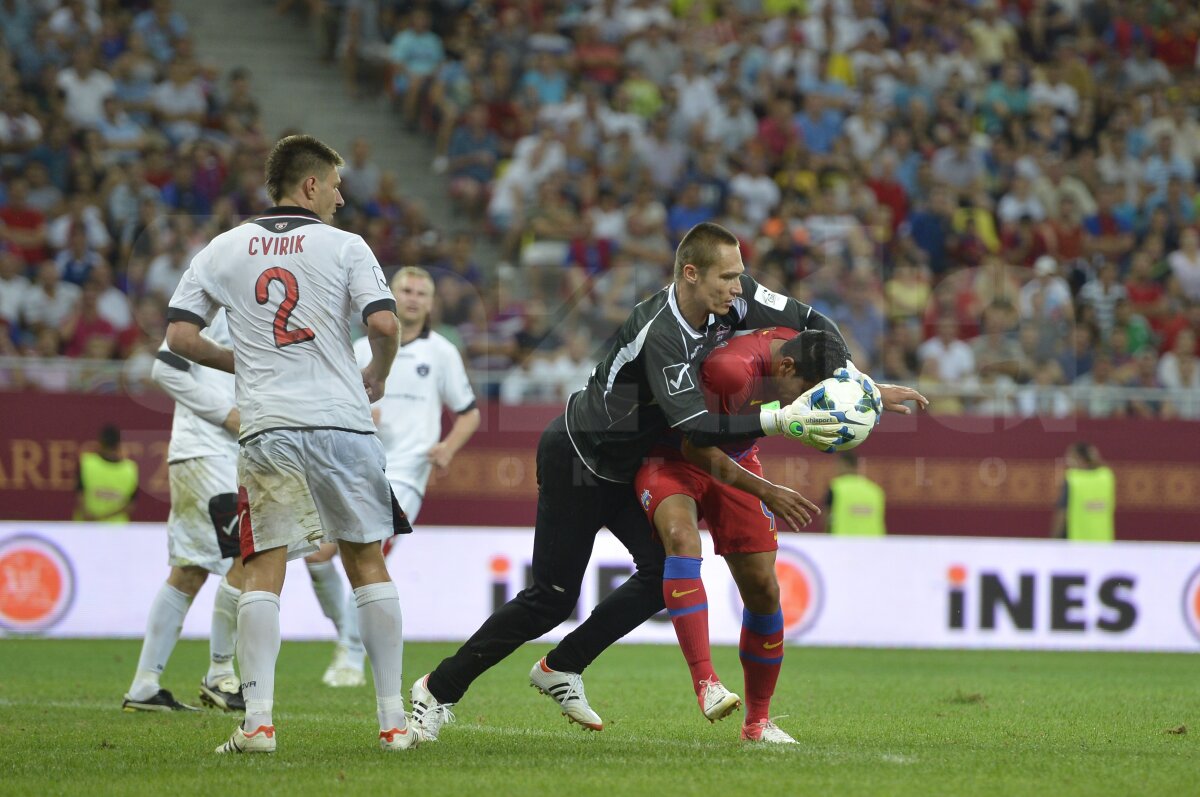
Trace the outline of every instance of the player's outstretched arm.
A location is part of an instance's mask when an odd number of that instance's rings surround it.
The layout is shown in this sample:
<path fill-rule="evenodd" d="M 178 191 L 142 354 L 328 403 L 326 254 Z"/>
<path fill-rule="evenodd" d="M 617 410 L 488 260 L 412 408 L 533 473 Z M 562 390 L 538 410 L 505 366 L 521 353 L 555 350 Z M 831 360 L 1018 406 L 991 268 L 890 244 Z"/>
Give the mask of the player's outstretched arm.
<path fill-rule="evenodd" d="M 390 308 L 375 311 L 366 317 L 367 337 L 371 349 L 372 359 L 362 370 L 363 382 L 370 401 L 375 402 L 384 396 L 386 378 L 389 374 L 399 346 L 400 326 L 394 311 Z"/>
<path fill-rule="evenodd" d="M 169 349 L 174 353 L 199 364 L 229 373 L 234 373 L 234 359 L 232 349 L 220 345 L 200 334 L 201 328 L 199 324 L 189 320 L 171 320 L 168 325 L 166 338 Z"/>
<path fill-rule="evenodd" d="M 750 472 L 734 461 L 720 448 L 708 446 L 697 446 L 685 439 L 682 452 L 690 463 L 710 474 L 719 481 L 756 497 L 765 504 L 768 509 L 795 532 L 810 522 L 814 514 L 820 514 L 820 508 L 793 490 L 772 483 Z"/>
<path fill-rule="evenodd" d="M 214 425 L 223 427 L 235 436 L 238 432 L 238 411 L 224 392 L 196 380 L 191 369 L 191 362 L 168 350 L 162 348 L 156 356 L 151 375 L 156 384 L 174 400 L 186 407 L 199 417 Z"/>

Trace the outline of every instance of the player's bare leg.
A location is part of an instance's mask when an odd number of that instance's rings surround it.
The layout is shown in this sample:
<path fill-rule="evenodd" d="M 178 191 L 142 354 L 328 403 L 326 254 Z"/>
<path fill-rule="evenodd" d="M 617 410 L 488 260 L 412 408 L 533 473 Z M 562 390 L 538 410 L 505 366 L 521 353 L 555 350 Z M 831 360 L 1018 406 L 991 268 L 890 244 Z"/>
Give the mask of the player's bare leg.
<path fill-rule="evenodd" d="M 360 644 L 352 647 L 346 645 L 344 640 L 357 637 L 357 612 L 353 601 L 354 595 L 346 590 L 341 577 L 332 560 L 339 550 L 335 543 L 323 543 L 317 551 L 304 559 L 313 584 L 314 591 L 322 611 L 334 624 L 339 640 L 332 660 L 321 679 L 327 686 L 340 687 L 352 687 L 366 684 L 363 672 L 365 652 Z"/>
<path fill-rule="evenodd" d="M 722 685 L 712 666 L 708 622 L 707 598 L 700 571 L 702 551 L 698 528 L 697 506 L 693 498 L 683 494 L 669 496 L 661 501 L 654 514 L 654 524 L 663 543 L 667 556 L 664 567 L 663 596 L 682 651 L 687 662 L 699 705 L 706 718 L 713 722 L 724 718 L 740 707 L 741 699 Z"/>
<path fill-rule="evenodd" d="M 405 711 L 402 682 L 403 645 L 401 612 L 397 590 L 389 575 L 379 542 L 355 543 L 342 540 L 338 543 L 344 566 L 354 592 L 362 641 L 370 657 L 376 692 L 381 746 L 391 751 L 414 747 L 420 742 L 420 732 L 415 725 L 410 728 Z"/>
<path fill-rule="evenodd" d="M 122 704 L 125 711 L 176 711 L 197 709 L 178 702 L 170 692 L 161 688 L 159 680 L 177 643 L 185 617 L 194 599 L 208 577 L 208 571 L 198 566 L 173 566 L 166 581 L 151 604 L 146 630 L 135 676 Z"/>
<path fill-rule="evenodd" d="M 244 561 L 245 588 L 238 602 L 237 655 L 241 669 L 242 689 L 246 706 L 245 718 L 227 741 L 215 750 L 219 753 L 274 752 L 276 746 L 275 731 L 272 718 L 275 667 L 280 647 L 279 598 L 286 574 L 287 547 L 277 547 L 254 554 Z"/>
<path fill-rule="evenodd" d="M 779 676 L 783 659 L 783 624 L 778 583 L 775 571 L 776 551 L 755 553 L 727 554 L 725 558 L 745 606 L 739 648 L 745 681 L 746 711 L 741 736 L 744 740 L 788 744 L 795 743 L 794 739 L 772 722 L 769 717 L 770 702 Z"/>
<path fill-rule="evenodd" d="M 236 646 L 238 604 L 245 582 L 245 572 L 240 557 L 235 557 L 229 570 L 218 582 L 213 608 L 210 635 L 210 662 L 208 671 L 201 683 L 200 692 L 201 703 L 227 711 L 242 712 L 246 709 L 233 663 Z"/>

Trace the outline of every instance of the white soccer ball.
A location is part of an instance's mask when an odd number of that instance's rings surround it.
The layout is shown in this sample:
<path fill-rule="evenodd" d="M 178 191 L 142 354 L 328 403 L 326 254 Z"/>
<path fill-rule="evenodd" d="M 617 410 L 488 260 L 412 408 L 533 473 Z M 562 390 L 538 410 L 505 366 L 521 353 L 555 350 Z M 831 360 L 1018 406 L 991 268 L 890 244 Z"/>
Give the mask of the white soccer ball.
<path fill-rule="evenodd" d="M 853 449 L 864 442 L 873 428 L 879 423 L 882 410 L 882 397 L 878 388 L 868 376 L 842 368 L 835 372 L 834 376 L 823 381 L 805 394 L 806 402 L 812 410 L 828 412 L 843 422 L 837 430 L 839 442 L 825 449 L 826 454 Z"/>

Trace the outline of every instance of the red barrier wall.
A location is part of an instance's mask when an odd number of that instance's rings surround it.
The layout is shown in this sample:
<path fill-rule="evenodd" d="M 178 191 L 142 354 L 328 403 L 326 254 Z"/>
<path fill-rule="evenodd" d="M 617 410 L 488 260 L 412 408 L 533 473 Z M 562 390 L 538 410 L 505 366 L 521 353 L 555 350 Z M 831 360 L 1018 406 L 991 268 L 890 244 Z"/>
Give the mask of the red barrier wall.
<path fill-rule="evenodd" d="M 1071 441 L 1092 440 L 1116 470 L 1118 483 L 1118 537 L 1125 539 L 1200 541 L 1200 423 L 1074 419 L 1022 421 L 971 417 L 889 415 L 859 452 L 868 474 L 883 485 L 888 495 L 887 521 L 890 533 L 1004 536 L 1046 536 L 1059 486 L 1062 454 Z M 0 519 L 63 519 L 71 517 L 78 451 L 90 445 L 102 423 L 115 422 L 123 429 L 123 443 L 140 463 L 144 493 L 133 516 L 138 520 L 165 520 L 169 500 L 165 459 L 170 423 L 170 401 L 160 394 L 140 397 L 17 393 L 0 393 Z M 456 459 L 449 475 L 432 483 L 419 519 L 423 525 L 532 525 L 536 492 L 534 454 L 539 433 L 560 407 L 506 407 L 485 404 L 483 428 Z M 774 438 L 764 443 L 761 455 L 768 477 L 791 486 L 818 503 L 824 503 L 834 458 Z"/>

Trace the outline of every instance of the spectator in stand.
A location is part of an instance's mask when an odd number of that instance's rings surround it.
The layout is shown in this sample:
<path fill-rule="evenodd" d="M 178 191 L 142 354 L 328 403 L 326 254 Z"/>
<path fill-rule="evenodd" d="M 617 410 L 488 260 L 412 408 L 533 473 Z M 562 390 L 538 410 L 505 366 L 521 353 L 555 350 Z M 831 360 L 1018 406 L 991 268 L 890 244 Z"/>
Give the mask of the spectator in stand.
<path fill-rule="evenodd" d="M 72 66 L 59 72 L 55 83 L 62 93 L 64 105 L 63 112 L 66 119 L 76 128 L 97 128 L 103 119 L 103 100 L 115 93 L 116 86 L 111 76 L 95 67 L 95 53 L 89 46 L 79 46 L 72 56 Z"/>
<path fill-rule="evenodd" d="M 449 188 L 450 196 L 465 209 L 474 214 L 481 211 L 486 201 L 489 185 L 494 177 L 500 154 L 500 143 L 495 133 L 488 128 L 486 108 L 481 105 L 474 105 L 467 111 L 464 123 L 457 127 L 451 136 L 448 151 Z"/>
<path fill-rule="evenodd" d="M 1034 375 L 1031 383 L 1018 389 L 1015 396 L 1016 413 L 1022 417 L 1040 416 L 1058 418 L 1067 417 L 1073 413 L 1074 407 L 1070 395 L 1064 387 L 1065 383 L 1062 369 L 1055 360 L 1047 360 L 1036 365 L 1033 370 Z"/>
<path fill-rule="evenodd" d="M 1087 218 L 1084 223 L 1085 233 L 1084 246 L 1085 252 L 1091 255 L 1098 255 L 1121 264 L 1125 263 L 1135 244 L 1132 221 L 1124 215 L 1117 212 L 1118 191 L 1115 186 L 1106 184 L 1101 186 L 1097 200 L 1097 213 Z"/>
<path fill-rule="evenodd" d="M 0 336 L 12 339 L 21 328 L 21 312 L 31 287 L 29 280 L 24 275 L 24 267 L 22 262 L 13 252 L 0 250 L 0 325 L 6 328 L 0 331 Z"/>
<path fill-rule="evenodd" d="M 25 179 L 17 178 L 9 183 L 7 204 L 0 208 L 0 241 L 6 244 L 28 265 L 40 262 L 47 256 L 46 241 L 46 219 L 43 213 L 29 205 L 27 201 L 29 185 Z"/>
<path fill-rule="evenodd" d="M 922 343 L 918 349 L 918 356 L 922 374 L 931 373 L 941 385 L 956 386 L 968 386 L 972 384 L 976 375 L 974 356 L 970 346 L 958 338 L 958 322 L 953 316 L 942 316 L 936 323 L 937 334 Z"/>
<path fill-rule="evenodd" d="M 1180 236 L 1180 248 L 1169 255 L 1168 264 L 1172 274 L 1179 284 L 1182 293 L 1192 301 L 1200 301 L 1200 233 L 1194 228 L 1187 228 Z"/>
<path fill-rule="evenodd" d="M 1154 260 L 1147 250 L 1140 250 L 1133 255 L 1129 274 L 1125 282 L 1126 292 L 1132 306 L 1132 310 L 1144 316 L 1152 322 L 1162 316 L 1165 311 L 1165 293 L 1163 285 L 1154 275 Z"/>
<path fill-rule="evenodd" d="M 864 370 L 871 370 L 880 362 L 886 327 L 884 315 L 879 306 L 879 298 L 876 286 L 869 273 L 857 269 L 847 280 L 844 302 L 835 309 L 833 318 L 845 336 L 855 362 Z"/>
<path fill-rule="evenodd" d="M 82 288 L 60 280 L 57 266 L 53 260 L 46 260 L 41 263 L 37 269 L 35 281 L 25 295 L 25 301 L 22 311 L 23 326 L 34 331 L 47 327 L 58 330 L 75 310 L 82 294 Z"/>
<path fill-rule="evenodd" d="M 70 230 L 67 247 L 59 252 L 55 259 L 61 277 L 64 281 L 82 287 L 89 279 L 94 268 L 104 263 L 104 259 L 102 255 L 90 247 L 86 228 L 81 225 L 73 225 Z"/>
<path fill-rule="evenodd" d="M 418 7 L 411 15 L 410 27 L 397 33 L 391 44 L 390 59 L 392 68 L 391 89 L 393 96 L 401 100 L 404 117 L 410 128 L 416 126 L 418 104 L 425 96 L 430 84 L 445 56 L 441 39 L 431 28 L 431 19 L 428 11 Z"/>
<path fill-rule="evenodd" d="M 174 61 L 167 68 L 167 79 L 157 84 L 151 97 L 153 109 L 160 122 L 162 131 L 174 147 L 199 138 L 208 106 L 206 96 L 200 83 L 195 77 L 194 68 L 186 62 Z"/>
<path fill-rule="evenodd" d="M 1095 418 L 1124 417 L 1128 414 L 1128 402 L 1121 392 L 1122 384 L 1115 370 L 1111 354 L 1101 350 L 1096 356 L 1091 370 L 1076 377 L 1073 383 L 1077 389 L 1076 395 L 1079 405 L 1087 416 Z"/>
<path fill-rule="evenodd" d="M 1117 302 L 1127 298 L 1125 287 L 1118 281 L 1116 264 L 1106 260 L 1100 264 L 1097 278 L 1091 280 L 1079 291 L 1079 300 L 1082 305 L 1093 307 L 1102 342 L 1108 343 L 1115 322 L 1115 306 Z"/>
<path fill-rule="evenodd" d="M 381 167 L 371 159 L 371 143 L 365 138 L 360 136 L 352 141 L 350 157 L 340 171 L 345 188 L 348 203 L 356 207 L 362 207 L 378 192 L 381 173 Z"/>
<path fill-rule="evenodd" d="M 1029 369 L 1029 364 L 1025 362 L 1022 350 L 1015 337 L 1016 309 L 1006 301 L 1001 300 L 986 307 L 983 314 L 982 332 L 970 344 L 973 358 L 977 371 L 981 377 L 991 377 L 998 384 L 1013 384 Z"/>
<path fill-rule="evenodd" d="M 186 20 L 182 14 L 173 10 L 171 0 L 153 0 L 151 8 L 139 14 L 133 19 L 132 30 L 144 39 L 147 50 L 160 64 L 166 64 L 174 58 L 177 44 L 187 36 L 188 28 Z"/>

